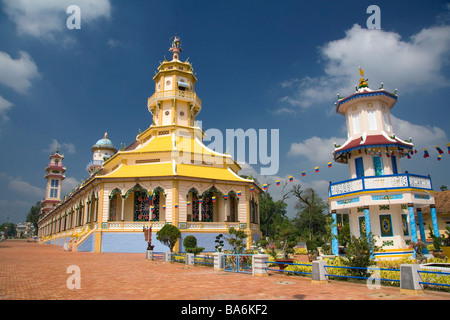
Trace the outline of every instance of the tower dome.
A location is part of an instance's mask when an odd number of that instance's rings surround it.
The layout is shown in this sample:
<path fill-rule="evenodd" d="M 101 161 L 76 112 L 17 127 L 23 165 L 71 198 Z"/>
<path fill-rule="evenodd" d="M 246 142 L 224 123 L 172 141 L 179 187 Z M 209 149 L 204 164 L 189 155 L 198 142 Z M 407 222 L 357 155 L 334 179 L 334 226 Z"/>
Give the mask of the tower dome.
<path fill-rule="evenodd" d="M 104 137 L 100 139 L 92 146 L 91 150 L 93 153 L 93 160 L 87 165 L 86 169 L 91 176 L 97 172 L 101 169 L 104 161 L 108 159 L 118 151 L 114 146 L 112 142 L 108 138 L 107 132 L 105 132 Z"/>

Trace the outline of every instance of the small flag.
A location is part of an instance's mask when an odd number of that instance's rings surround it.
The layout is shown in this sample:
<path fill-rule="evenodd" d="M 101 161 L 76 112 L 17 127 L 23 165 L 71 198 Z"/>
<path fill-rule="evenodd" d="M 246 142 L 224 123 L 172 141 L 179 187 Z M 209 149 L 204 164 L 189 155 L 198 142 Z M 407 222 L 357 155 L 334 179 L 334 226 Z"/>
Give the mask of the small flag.
<path fill-rule="evenodd" d="M 387 155 L 385 156 L 390 157 L 390 154 L 388 153 L 385 154 Z"/>
<path fill-rule="evenodd" d="M 224 197 L 225 200 L 229 199 L 228 198 L 228 194 L 225 194 Z"/>
<path fill-rule="evenodd" d="M 411 158 L 411 157 L 409 153 L 407 155 L 408 160 L 409 159 Z"/>
<path fill-rule="evenodd" d="M 417 149 L 414 149 L 414 153 L 417 154 Z"/>
<path fill-rule="evenodd" d="M 213 203 L 216 202 L 216 197 L 214 196 L 213 195 L 212 200 Z"/>
<path fill-rule="evenodd" d="M 175 204 L 175 208 L 178 208 L 178 204 Z"/>
<path fill-rule="evenodd" d="M 319 171 L 319 167 L 315 167 L 315 172 L 318 173 Z"/>
<path fill-rule="evenodd" d="M 154 211 L 155 210 L 154 206 L 151 206 L 151 211 Z"/>
<path fill-rule="evenodd" d="M 304 171 L 302 171 L 302 176 L 305 176 L 306 174 L 306 172 Z"/>
<path fill-rule="evenodd" d="M 277 186 L 281 185 L 280 184 L 280 180 L 277 180 L 276 183 Z"/>
<path fill-rule="evenodd" d="M 188 208 L 191 204 L 191 202 L 189 200 L 187 203 Z"/>
<path fill-rule="evenodd" d="M 429 154 L 426 148 L 424 148 L 424 153 L 423 157 L 425 158 L 429 157 Z"/>
<path fill-rule="evenodd" d="M 293 180 L 293 176 L 290 176 L 289 179 L 290 182 L 294 181 Z"/>
<path fill-rule="evenodd" d="M 441 159 L 441 155 L 439 155 L 437 159 L 439 162 Z"/>
<path fill-rule="evenodd" d="M 439 153 L 440 154 L 444 153 L 443 152 L 439 146 L 435 146 L 436 149 Z"/>
<path fill-rule="evenodd" d="M 202 204 L 203 201 L 201 197 L 199 200 L 199 204 Z"/>
<path fill-rule="evenodd" d="M 268 185 L 267 184 L 263 184 L 263 189 L 266 190 L 268 189 Z"/>
<path fill-rule="evenodd" d="M 237 194 L 240 198 L 241 195 L 241 191 L 238 191 Z"/>
<path fill-rule="evenodd" d="M 163 206 L 163 210 L 166 210 L 166 206 L 164 204 Z"/>
<path fill-rule="evenodd" d="M 250 192 L 253 192 L 254 188 L 252 186 L 250 189 Z"/>
<path fill-rule="evenodd" d="M 328 162 L 328 167 L 331 168 L 332 166 L 332 162 Z"/>
<path fill-rule="evenodd" d="M 450 143 L 447 143 L 448 152 L 450 155 Z"/>

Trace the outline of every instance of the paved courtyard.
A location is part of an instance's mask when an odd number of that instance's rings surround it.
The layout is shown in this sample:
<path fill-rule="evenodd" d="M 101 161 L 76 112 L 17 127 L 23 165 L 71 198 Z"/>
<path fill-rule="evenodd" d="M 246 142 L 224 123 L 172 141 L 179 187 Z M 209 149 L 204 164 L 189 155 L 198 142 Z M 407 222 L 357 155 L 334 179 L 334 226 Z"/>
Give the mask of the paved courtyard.
<path fill-rule="evenodd" d="M 64 252 L 59 246 L 45 245 L 23 241 L 6 240 L 0 243 L 0 300 L 91 300 L 95 299 L 140 300 L 326 300 L 450 300 L 450 293 L 427 291 L 423 295 L 413 296 L 401 294 L 399 288 L 387 287 L 370 290 L 364 285 L 332 281 L 327 284 L 311 284 L 310 279 L 280 274 L 274 274 L 267 277 L 255 277 L 248 274 L 239 274 L 213 270 L 213 268 L 199 266 L 189 267 L 176 263 L 164 263 L 160 260 L 151 261 L 145 259 L 145 254 L 125 253 L 106 253 Z M 75 283 L 71 279 L 75 276 L 70 266 L 78 266 L 80 288 L 68 288 Z"/>

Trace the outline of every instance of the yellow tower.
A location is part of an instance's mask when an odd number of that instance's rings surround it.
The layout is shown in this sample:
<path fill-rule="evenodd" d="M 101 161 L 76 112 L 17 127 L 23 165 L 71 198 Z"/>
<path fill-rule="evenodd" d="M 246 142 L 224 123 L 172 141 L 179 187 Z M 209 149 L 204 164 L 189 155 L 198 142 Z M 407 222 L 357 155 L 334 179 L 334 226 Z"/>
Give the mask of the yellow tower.
<path fill-rule="evenodd" d="M 148 100 L 148 109 L 153 116 L 153 123 L 157 126 L 167 126 L 171 125 L 190 126 L 194 125 L 196 115 L 201 111 L 201 101 L 197 96 L 194 90 L 194 87 L 197 80 L 193 72 L 192 65 L 187 61 L 183 62 L 179 60 L 179 55 L 182 50 L 179 38 L 176 36 L 169 51 L 173 52 L 173 59 L 170 61 L 165 60 L 158 68 L 158 72 L 153 79 L 155 82 L 155 92 Z"/>

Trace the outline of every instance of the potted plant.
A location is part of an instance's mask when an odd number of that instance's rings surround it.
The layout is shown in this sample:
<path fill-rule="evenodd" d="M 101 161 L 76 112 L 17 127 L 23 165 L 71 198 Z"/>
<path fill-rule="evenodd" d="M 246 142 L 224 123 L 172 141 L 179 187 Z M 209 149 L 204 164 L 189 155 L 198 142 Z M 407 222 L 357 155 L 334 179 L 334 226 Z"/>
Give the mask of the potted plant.
<path fill-rule="evenodd" d="M 433 257 L 442 259 L 445 258 L 445 252 L 444 254 L 441 250 L 441 246 L 443 245 L 443 240 L 445 239 L 444 235 L 440 236 L 439 237 L 434 235 L 434 233 L 433 229 L 430 224 L 429 227 L 430 237 L 432 238 L 433 244 L 433 248 L 434 248 L 432 252 Z"/>
<path fill-rule="evenodd" d="M 446 234 L 446 238 L 445 235 L 442 235 L 442 242 L 441 249 L 450 261 L 450 227 L 447 227 Z"/>
<path fill-rule="evenodd" d="M 281 253 L 282 257 L 275 260 L 282 263 L 279 263 L 279 267 L 282 271 L 287 265 L 281 262 L 289 263 L 293 263 L 294 260 L 289 255 L 294 253 L 294 247 L 297 243 L 297 238 L 295 235 L 295 231 L 291 225 L 284 225 L 276 227 L 278 232 L 275 238 L 275 245 Z"/>
<path fill-rule="evenodd" d="M 427 262 L 427 258 L 423 255 L 423 251 L 425 247 L 425 243 L 423 241 L 419 240 L 418 242 L 414 243 L 411 244 L 410 248 L 413 248 L 416 254 L 416 262 L 419 264 L 423 264 Z"/>
<path fill-rule="evenodd" d="M 308 255 L 308 259 L 310 263 L 311 262 L 317 260 L 318 252 L 317 244 L 312 240 L 307 240 L 306 243 Z"/>
<path fill-rule="evenodd" d="M 224 245 L 224 241 L 222 240 L 223 236 L 223 234 L 219 234 L 216 238 L 215 243 L 216 243 L 215 248 L 217 252 L 222 252 L 223 247 Z"/>

